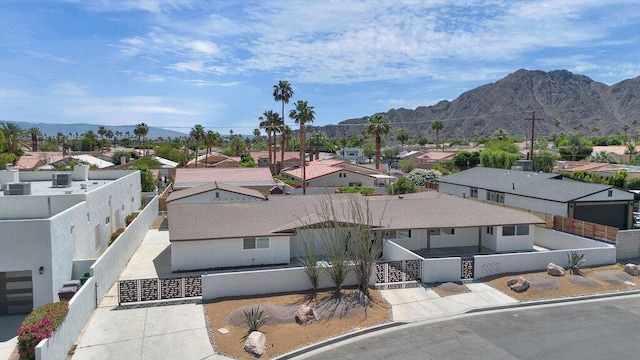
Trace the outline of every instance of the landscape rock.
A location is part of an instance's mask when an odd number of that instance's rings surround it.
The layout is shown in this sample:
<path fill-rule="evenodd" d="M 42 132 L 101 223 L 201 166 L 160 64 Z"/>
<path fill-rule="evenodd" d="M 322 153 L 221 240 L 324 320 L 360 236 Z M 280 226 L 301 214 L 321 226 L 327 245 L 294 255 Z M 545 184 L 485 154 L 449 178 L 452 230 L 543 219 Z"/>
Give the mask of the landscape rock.
<path fill-rule="evenodd" d="M 300 308 L 297 311 L 295 315 L 295 319 L 298 324 L 302 325 L 306 325 L 316 320 L 318 320 L 318 317 L 316 313 L 314 308 L 310 307 L 310 306 L 305 305 Z"/>
<path fill-rule="evenodd" d="M 520 276 L 520 277 L 512 279 L 507 282 L 507 286 L 512 290 L 519 293 L 526 291 L 529 287 L 529 283 L 524 277 Z"/>
<path fill-rule="evenodd" d="M 636 265 L 631 263 L 624 265 L 624 272 L 630 275 L 640 277 L 640 267 L 639 267 Z"/>
<path fill-rule="evenodd" d="M 252 331 L 249 335 L 245 341 L 244 346 L 244 350 L 253 356 L 257 357 L 261 357 L 265 353 L 266 349 L 266 337 L 263 333 L 256 331 Z"/>
<path fill-rule="evenodd" d="M 552 276 L 563 276 L 565 275 L 565 271 L 563 267 L 560 266 L 553 263 L 549 263 L 547 267 L 547 274 L 551 275 Z"/>

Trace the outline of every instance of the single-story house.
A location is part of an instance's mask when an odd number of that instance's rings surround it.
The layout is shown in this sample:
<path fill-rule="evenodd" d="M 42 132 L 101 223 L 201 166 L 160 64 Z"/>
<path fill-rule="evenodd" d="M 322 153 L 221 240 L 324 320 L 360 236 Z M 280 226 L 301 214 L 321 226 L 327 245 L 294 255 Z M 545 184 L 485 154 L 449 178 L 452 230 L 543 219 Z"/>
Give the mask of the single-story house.
<path fill-rule="evenodd" d="M 210 152 L 212 153 L 199 155 L 197 159 L 197 167 L 239 167 L 240 157 L 230 157 L 220 153 L 216 152 Z M 196 163 L 195 158 L 188 160 L 186 167 L 191 168 L 195 167 Z"/>
<path fill-rule="evenodd" d="M 366 162 L 366 158 L 365 158 L 363 148 L 354 148 L 344 147 L 337 150 L 337 155 L 346 160 L 357 164 L 361 164 Z"/>
<path fill-rule="evenodd" d="M 172 271 L 179 271 L 290 264 L 294 258 L 306 256 L 301 243 L 312 232 L 319 240 L 325 232 L 318 226 L 328 221 L 335 221 L 346 235 L 359 220 L 349 216 L 349 211 L 341 212 L 349 204 L 359 204 L 361 209 L 369 209 L 370 215 L 368 223 L 383 240 L 394 240 L 410 250 L 418 250 L 428 256 L 439 249 L 462 247 L 485 248 L 495 252 L 532 251 L 534 224 L 544 223 L 541 219 L 529 213 L 435 192 L 424 192 L 399 196 L 384 196 L 364 197 L 359 194 L 310 195 L 304 196 L 275 196 L 263 201 L 212 203 L 187 203 L 169 202 L 168 209 Z M 336 209 L 335 213 L 323 211 L 328 205 Z"/>
<path fill-rule="evenodd" d="M 373 187 L 387 184 L 396 180 L 396 177 L 380 172 L 371 167 L 363 166 L 339 159 L 325 159 L 308 162 L 305 169 L 305 178 L 307 183 L 307 187 L 318 187 L 322 188 L 329 187 L 352 186 L 358 186 Z M 281 172 L 284 176 L 302 181 L 302 172 L 300 167 L 292 167 Z"/>
<path fill-rule="evenodd" d="M 273 178 L 268 168 L 220 168 L 214 167 L 212 168 L 180 168 L 176 169 L 175 181 L 173 186 L 174 190 L 181 190 L 207 184 L 216 183 L 237 186 L 256 190 L 263 193 L 268 193 L 277 183 Z"/>
<path fill-rule="evenodd" d="M 284 151 L 284 162 L 282 162 L 282 153 L 278 150 L 274 159 L 272 159 L 272 163 L 275 167 L 275 171 L 278 172 L 282 169 L 301 164 L 300 163 L 300 153 L 295 151 Z M 267 151 L 250 151 L 249 154 L 253 159 L 256 164 L 260 167 L 269 167 L 269 155 Z"/>
<path fill-rule="evenodd" d="M 417 167 L 423 169 L 433 169 L 434 165 L 443 163 L 454 158 L 457 152 L 432 151 L 428 152 L 416 157 Z"/>
<path fill-rule="evenodd" d="M 179 204 L 188 203 L 192 204 L 203 203 L 226 202 L 239 202 L 262 201 L 267 199 L 263 194 L 256 190 L 214 182 L 178 191 L 172 192 L 165 202 Z"/>
<path fill-rule="evenodd" d="M 621 229 L 630 229 L 632 224 L 633 194 L 613 186 L 580 182 L 558 174 L 476 167 L 437 179 L 440 192 L 461 196 L 496 202 L 511 206 L 532 210 L 548 214 L 561 216 L 614 227 Z"/>

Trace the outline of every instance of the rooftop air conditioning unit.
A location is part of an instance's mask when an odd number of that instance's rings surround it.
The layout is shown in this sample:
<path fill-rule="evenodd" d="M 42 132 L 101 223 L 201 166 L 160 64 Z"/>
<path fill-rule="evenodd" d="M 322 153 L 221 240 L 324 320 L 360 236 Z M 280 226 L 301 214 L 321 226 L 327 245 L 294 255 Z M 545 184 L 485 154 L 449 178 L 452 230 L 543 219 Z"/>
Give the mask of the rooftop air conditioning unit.
<path fill-rule="evenodd" d="M 52 179 L 53 183 L 53 187 L 70 187 L 72 182 L 72 178 L 71 174 L 67 173 L 54 173 Z"/>
<path fill-rule="evenodd" d="M 4 190 L 4 194 L 5 196 L 12 195 L 31 195 L 31 183 L 7 183 Z"/>

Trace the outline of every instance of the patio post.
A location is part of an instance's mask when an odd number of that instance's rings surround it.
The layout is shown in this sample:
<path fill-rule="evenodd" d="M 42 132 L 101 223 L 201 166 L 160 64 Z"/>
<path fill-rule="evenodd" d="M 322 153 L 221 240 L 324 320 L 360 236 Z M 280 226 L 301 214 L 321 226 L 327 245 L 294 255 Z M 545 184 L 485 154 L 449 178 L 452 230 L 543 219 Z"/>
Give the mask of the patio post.
<path fill-rule="evenodd" d="M 427 242 L 426 257 L 429 257 L 430 249 L 430 229 L 426 229 L 427 237 Z"/>
<path fill-rule="evenodd" d="M 478 227 L 478 252 L 481 252 L 482 242 L 481 243 L 482 233 L 482 227 Z"/>

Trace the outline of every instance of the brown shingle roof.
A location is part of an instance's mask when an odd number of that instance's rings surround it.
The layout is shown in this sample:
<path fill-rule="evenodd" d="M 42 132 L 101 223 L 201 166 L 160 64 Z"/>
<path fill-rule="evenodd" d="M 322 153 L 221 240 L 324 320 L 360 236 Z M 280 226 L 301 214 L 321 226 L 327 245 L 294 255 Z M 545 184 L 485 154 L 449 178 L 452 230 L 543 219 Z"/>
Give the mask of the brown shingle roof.
<path fill-rule="evenodd" d="M 178 191 L 175 191 L 170 194 L 166 201 L 167 203 L 171 202 L 175 200 L 181 199 L 215 190 L 221 190 L 238 194 L 253 197 L 260 199 L 266 199 L 266 197 L 257 190 L 249 189 L 241 187 L 225 184 L 219 184 L 216 182 L 207 184 L 194 187 Z"/>
<path fill-rule="evenodd" d="M 264 202 L 212 204 L 169 204 L 170 241 L 216 239 L 274 235 L 278 232 L 287 232 L 297 224 L 308 224 L 300 219 L 319 219 L 317 209 L 330 199 L 338 208 L 352 200 L 364 204 L 368 201 L 374 224 L 391 229 L 441 228 L 490 226 L 543 223 L 538 217 L 528 213 L 436 192 L 423 192 L 404 195 L 402 199 L 396 196 L 381 196 L 364 198 L 360 195 L 348 194 L 293 196 L 275 196 Z"/>

